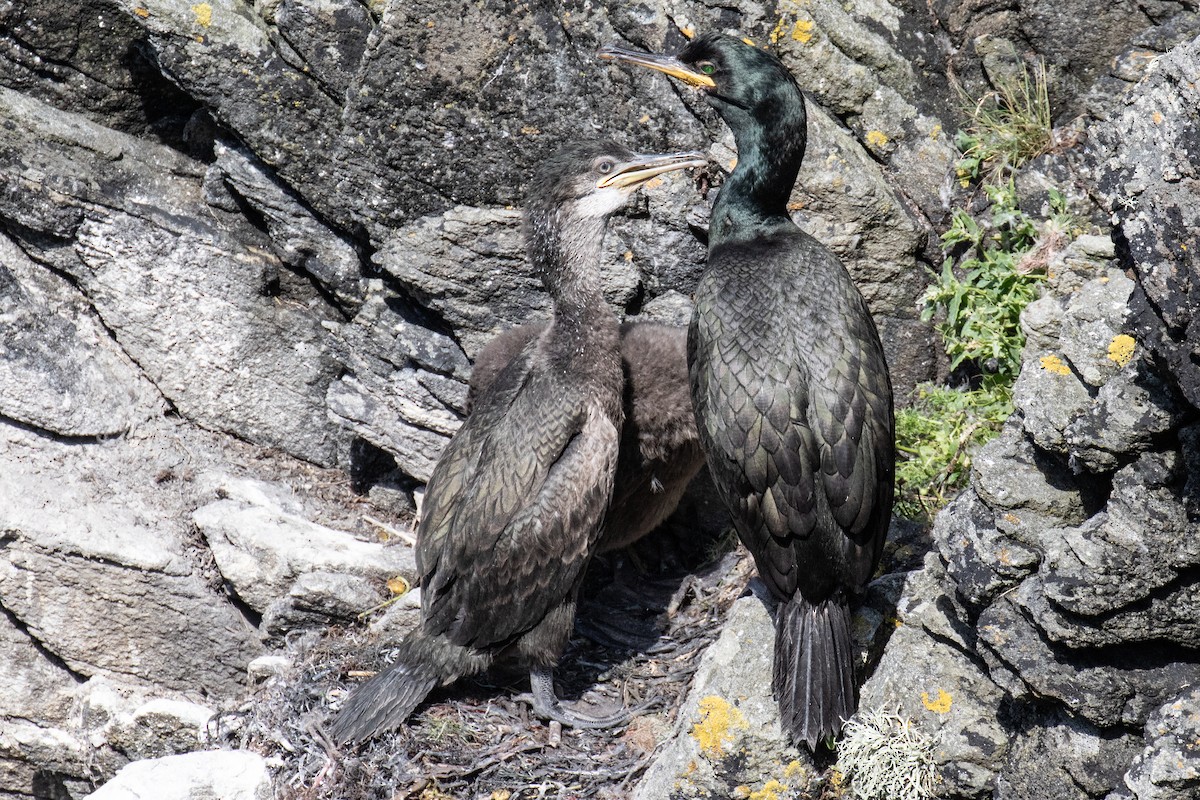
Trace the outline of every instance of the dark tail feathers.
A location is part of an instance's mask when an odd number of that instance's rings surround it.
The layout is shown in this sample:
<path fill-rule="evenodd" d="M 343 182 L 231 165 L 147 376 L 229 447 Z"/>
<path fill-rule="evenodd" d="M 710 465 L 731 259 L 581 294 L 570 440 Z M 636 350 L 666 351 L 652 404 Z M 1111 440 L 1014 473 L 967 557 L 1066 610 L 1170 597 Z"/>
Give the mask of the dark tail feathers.
<path fill-rule="evenodd" d="M 439 637 L 427 637 L 417 632 L 402 640 L 395 663 L 353 691 L 343 704 L 330 726 L 330 734 L 339 743 L 355 742 L 373 737 L 400 726 L 438 683 L 447 683 L 459 677 L 478 673 L 487 668 L 490 659 L 473 650 L 455 645 Z"/>
<path fill-rule="evenodd" d="M 855 708 L 855 685 L 849 609 L 845 602 L 832 598 L 815 605 L 809 603 L 798 593 L 779 607 L 776 619 L 776 640 L 774 654 L 773 692 L 779 705 L 782 727 L 794 743 L 804 742 L 814 752 L 817 743 L 839 732 L 844 721 L 851 716 Z"/>

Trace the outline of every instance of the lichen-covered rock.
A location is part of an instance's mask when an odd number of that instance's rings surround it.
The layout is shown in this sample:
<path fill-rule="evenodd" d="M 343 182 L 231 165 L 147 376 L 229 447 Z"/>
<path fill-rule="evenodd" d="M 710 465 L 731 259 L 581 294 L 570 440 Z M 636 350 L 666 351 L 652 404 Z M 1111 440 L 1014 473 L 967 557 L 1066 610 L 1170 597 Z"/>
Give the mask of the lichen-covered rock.
<path fill-rule="evenodd" d="M 896 710 L 934 740 L 934 758 L 942 779 L 941 791 L 952 797 L 982 797 L 988 794 L 1009 750 L 1009 735 L 1000 721 L 1003 692 L 980 671 L 969 653 L 975 647 L 966 626 L 940 591 L 945 574 L 935 556 L 921 570 L 909 572 L 895 609 L 894 630 L 890 635 L 882 657 L 860 692 L 860 708 Z"/>
<path fill-rule="evenodd" d="M 774 634 L 774 624 L 762 601 L 751 595 L 735 601 L 718 640 L 705 652 L 680 715 L 679 730 L 636 787 L 633 797 L 648 800 L 670 797 L 679 798 L 731 796 L 740 785 L 759 791 L 769 782 L 775 781 L 781 791 L 805 784 L 813 769 L 810 759 L 784 743 L 776 703 L 770 691 Z"/>
<path fill-rule="evenodd" d="M 1160 357 L 1192 405 L 1200 407 L 1200 369 L 1195 360 L 1194 347 L 1200 336 L 1200 210 L 1193 201 L 1200 189 L 1200 179 L 1195 154 L 1200 148 L 1200 92 L 1196 80 L 1196 63 L 1200 55 L 1200 39 L 1194 39 L 1154 62 L 1136 91 L 1129 92 L 1111 122 L 1095 131 L 1098 188 L 1114 214 L 1123 266 L 1136 272 L 1139 290 L 1133 301 L 1131 322 L 1137 339 Z"/>
<path fill-rule="evenodd" d="M 1186 800 L 1200 795 L 1200 751 L 1196 743 L 1200 740 L 1200 688 L 1190 686 L 1154 712 L 1147 721 L 1145 727 L 1146 749 L 1134 759 L 1123 781 L 1136 800 Z"/>

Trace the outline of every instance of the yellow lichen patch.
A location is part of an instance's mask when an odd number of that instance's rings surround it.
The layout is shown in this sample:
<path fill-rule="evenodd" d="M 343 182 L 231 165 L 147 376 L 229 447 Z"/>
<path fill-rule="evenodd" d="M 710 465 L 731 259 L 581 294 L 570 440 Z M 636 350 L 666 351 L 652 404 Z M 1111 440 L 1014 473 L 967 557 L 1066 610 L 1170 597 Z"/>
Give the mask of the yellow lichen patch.
<path fill-rule="evenodd" d="M 813 38 L 813 31 L 815 27 L 815 22 L 811 20 L 797 20 L 793 26 L 791 33 L 791 38 L 803 44 L 808 44 Z"/>
<path fill-rule="evenodd" d="M 1056 355 L 1051 354 L 1040 358 L 1039 363 L 1043 369 L 1054 374 L 1065 376 L 1071 374 L 1070 368 Z"/>
<path fill-rule="evenodd" d="M 659 187 L 663 185 L 664 181 L 661 177 L 654 177 L 647 181 L 644 185 L 644 189 L 654 189 Z"/>
<path fill-rule="evenodd" d="M 735 157 L 730 159 L 728 163 L 728 170 L 730 171 L 734 170 L 739 160 Z"/>
<path fill-rule="evenodd" d="M 643 114 L 638 120 L 639 123 L 644 125 L 650 122 L 651 118 L 649 114 Z"/>
<path fill-rule="evenodd" d="M 1006 512 L 1003 516 L 1003 520 L 1011 524 L 1020 524 L 1020 519 L 1015 515 L 1010 512 Z"/>
<path fill-rule="evenodd" d="M 498 789 L 493 791 L 488 800 L 510 800 L 512 795 L 510 790 L 505 789 Z"/>
<path fill-rule="evenodd" d="M 942 124 L 935 124 L 929 133 L 929 138 L 936 141 L 940 138 L 943 132 Z"/>
<path fill-rule="evenodd" d="M 773 45 L 777 43 L 782 34 L 783 29 L 785 25 L 785 18 L 781 17 L 777 22 L 771 31 L 768 36 L 769 42 Z"/>
<path fill-rule="evenodd" d="M 867 132 L 865 137 L 869 146 L 876 148 L 881 148 L 887 145 L 889 141 L 889 137 L 882 131 L 873 129 Z"/>
<path fill-rule="evenodd" d="M 889 616 L 885 618 L 884 622 L 891 625 L 895 628 L 898 629 L 904 625 L 903 620 L 896 616 Z"/>
<path fill-rule="evenodd" d="M 1163 122 L 1164 118 L 1163 113 L 1156 111 L 1151 116 L 1152 120 L 1155 125 L 1159 125 Z"/>
<path fill-rule="evenodd" d="M 788 791 L 789 787 L 775 779 L 770 779 L 762 788 L 749 794 L 749 800 L 779 800 L 780 796 Z"/>
<path fill-rule="evenodd" d="M 203 27 L 210 27 L 212 20 L 212 6 L 208 3 L 200 3 L 191 7 L 194 14 L 196 23 Z"/>
<path fill-rule="evenodd" d="M 715 758 L 721 756 L 726 746 L 736 739 L 736 731 L 748 729 L 748 725 L 741 711 L 719 696 L 711 695 L 701 699 L 699 704 L 700 720 L 692 726 L 691 735 L 698 743 L 703 754 L 711 758 Z"/>
<path fill-rule="evenodd" d="M 732 797 L 736 800 L 747 800 L 751 795 L 752 789 L 748 786 L 743 784 L 736 787 L 732 790 Z"/>
<path fill-rule="evenodd" d="M 1135 340 L 1130 336 L 1126 334 L 1120 334 L 1113 338 L 1108 347 L 1107 355 L 1110 360 L 1122 367 L 1129 363 L 1133 356 L 1136 344 Z"/>
<path fill-rule="evenodd" d="M 793 760 L 784 767 L 784 777 L 791 779 L 802 778 L 807 775 L 807 771 L 804 765 L 798 760 Z"/>
<path fill-rule="evenodd" d="M 939 714 L 945 714 L 950 711 L 952 704 L 952 697 L 949 693 L 942 689 L 938 689 L 936 697 L 931 698 L 928 692 L 922 692 L 921 697 L 923 705 L 929 710 Z"/>
<path fill-rule="evenodd" d="M 150 11 L 144 8 L 140 7 L 134 9 L 134 14 L 144 19 L 150 17 Z"/>
<path fill-rule="evenodd" d="M 525 125 L 521 128 L 520 132 L 525 135 L 538 135 L 541 133 L 540 129 L 534 126 Z"/>
<path fill-rule="evenodd" d="M 795 211 L 800 210 L 806 207 L 806 203 L 803 201 L 792 201 L 787 204 L 787 209 L 791 211 Z"/>
<path fill-rule="evenodd" d="M 686 38 L 690 39 L 694 38 L 695 34 L 695 29 L 690 26 L 686 26 L 680 29 L 681 34 Z"/>
<path fill-rule="evenodd" d="M 754 41 L 748 37 L 742 37 L 742 41 L 746 44 L 753 47 L 756 46 Z"/>
<path fill-rule="evenodd" d="M 623 256 L 626 262 L 632 262 L 633 258 L 634 258 L 634 254 L 632 250 L 626 250 Z"/>

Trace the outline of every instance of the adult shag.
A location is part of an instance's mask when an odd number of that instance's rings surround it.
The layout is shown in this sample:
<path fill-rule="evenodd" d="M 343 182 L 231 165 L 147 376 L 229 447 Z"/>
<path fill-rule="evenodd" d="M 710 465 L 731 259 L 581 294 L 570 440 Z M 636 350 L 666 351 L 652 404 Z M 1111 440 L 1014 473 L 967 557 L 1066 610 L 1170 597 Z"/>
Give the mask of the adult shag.
<path fill-rule="evenodd" d="M 621 324 L 621 356 L 625 382 L 623 396 L 624 424 L 621 434 L 613 494 L 596 550 L 597 554 L 631 545 L 660 525 L 676 509 L 689 484 L 704 463 L 692 409 L 686 351 L 687 331 L 683 327 L 651 322 L 628 322 Z M 478 354 L 470 378 L 467 408 L 493 382 L 502 368 L 545 328 L 546 323 L 536 322 L 517 326 L 497 334 Z"/>
<path fill-rule="evenodd" d="M 739 158 L 712 207 L 708 264 L 696 290 L 696 307 L 689 333 L 689 366 L 697 425 L 713 479 L 760 574 L 778 600 L 773 685 L 783 727 L 793 741 L 815 749 L 818 742 L 837 734 L 856 706 L 849 601 L 864 590 L 878 562 L 890 519 L 893 498 L 894 424 L 890 381 L 879 337 L 862 297 L 838 258 L 791 222 L 786 205 L 807 145 L 804 97 L 791 74 L 774 56 L 726 35 L 710 35 L 694 39 L 676 58 L 605 47 L 600 57 L 656 69 L 700 88 L 734 134 Z"/>
<path fill-rule="evenodd" d="M 535 713 L 570 726 L 599 727 L 624 721 L 625 713 L 598 719 L 569 711 L 560 704 L 553 689 L 553 670 L 572 629 L 577 589 L 594 548 L 613 484 L 622 418 L 618 321 L 602 297 L 598 266 L 607 217 L 648 180 L 665 172 L 705 163 L 699 153 L 639 156 L 611 140 L 568 145 L 539 165 L 523 205 L 526 250 L 554 303 L 552 323 L 500 372 L 442 454 L 427 485 L 415 556 L 422 590 L 421 625 L 401 642 L 396 662 L 348 696 L 330 727 L 334 739 L 343 742 L 365 739 L 399 725 L 435 686 L 484 671 L 499 657 L 513 658 L 529 667 Z"/>

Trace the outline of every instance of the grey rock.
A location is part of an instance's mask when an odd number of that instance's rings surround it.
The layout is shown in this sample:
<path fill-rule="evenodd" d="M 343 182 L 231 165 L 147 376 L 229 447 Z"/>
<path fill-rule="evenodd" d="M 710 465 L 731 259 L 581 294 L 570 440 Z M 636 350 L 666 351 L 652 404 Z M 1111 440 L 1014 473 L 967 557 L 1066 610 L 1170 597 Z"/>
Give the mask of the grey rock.
<path fill-rule="evenodd" d="M 1087 509 L 1094 507 L 1100 499 L 1098 488 L 1090 482 L 1077 480 L 1068 468 L 1053 457 L 1035 448 L 1011 419 L 1005 426 L 1001 435 L 981 448 L 972 460 L 972 487 L 987 506 L 1001 513 L 1025 511 L 1052 520 L 1058 520 L 1065 524 L 1080 524 L 1090 516 Z"/>
<path fill-rule="evenodd" d="M 100 445 L 84 450 L 61 443 L 52 447 L 34 435 L 8 426 L 0 426 L 0 449 L 8 465 L 0 474 L 0 523 L 5 545 L 0 552 L 0 588 L 6 610 L 39 644 L 77 675 L 114 674 L 183 691 L 235 692 L 244 680 L 245 664 L 258 646 L 258 636 L 245 619 L 208 584 L 189 553 L 187 528 L 171 486 L 155 482 L 159 462 L 176 454 L 154 452 L 153 446 L 143 442 L 134 455 Z M 49 469 L 57 476 L 53 483 L 45 479 Z M 133 602 L 131 598 L 149 598 L 151 602 Z"/>
<path fill-rule="evenodd" d="M 415 568 L 411 549 L 361 541 L 350 534 L 313 523 L 272 503 L 249 502 L 244 498 L 216 500 L 194 511 L 192 519 L 207 541 L 222 575 L 243 602 L 262 614 L 281 598 L 310 611 L 324 606 L 361 611 L 364 594 L 361 581 L 332 581 L 329 572 L 374 579 L 380 584 L 397 574 L 413 575 Z M 272 615 L 278 619 L 282 610 L 275 608 Z"/>
<path fill-rule="evenodd" d="M 360 260 L 353 246 L 316 219 L 248 150 L 233 143 L 217 141 L 214 145 L 215 162 L 210 168 L 218 173 L 230 191 L 253 207 L 261 216 L 276 255 L 293 270 L 312 277 L 347 306 L 354 307 L 361 301 L 363 292 Z M 211 178 L 206 178 L 206 184 L 211 186 Z"/>
<path fill-rule="evenodd" d="M 1007 761 L 997 778 L 993 797 L 997 800 L 1084 800 L 1102 795 L 1121 784 L 1122 772 L 1140 746 L 1139 738 L 1131 734 L 1096 728 L 1085 721 L 1060 712 L 1025 720 L 1022 726 L 1023 734 L 1014 737 Z"/>
<path fill-rule="evenodd" d="M 368 38 L 374 27 L 374 22 L 367 7 L 355 0 L 281 0 L 267 21 L 275 24 L 279 35 L 274 44 L 282 50 L 284 45 L 303 62 L 305 72 L 311 74 L 331 97 L 341 97 L 349 90 L 368 43 Z"/>
<path fill-rule="evenodd" d="M 285 450 L 320 464 L 333 464 L 339 430 L 325 419 L 324 394 L 336 371 L 318 317 L 307 309 L 275 302 L 268 288 L 279 266 L 259 232 L 213 215 L 201 198 L 199 165 L 162 146 L 150 145 L 40 104 L 12 91 L 0 89 L 0 114 L 14 121 L 5 144 L 23 154 L 19 159 L 0 159 L 0 181 L 30 187 L 16 195 L 0 192 L 0 211 L 41 235 L 73 242 L 72 248 L 50 247 L 38 253 L 76 280 L 119 345 L 173 405 L 195 422 Z M 53 149 L 39 146 L 43 141 L 55 142 Z"/>
<path fill-rule="evenodd" d="M 947 603 L 942 587 L 945 576 L 936 558 L 930 558 L 923 569 L 908 573 L 896 609 L 896 622 L 880 660 L 860 691 L 860 708 L 897 710 L 934 739 L 936 764 L 942 777 L 943 791 L 954 797 L 982 797 L 988 794 L 1010 748 L 1010 734 L 998 720 L 1005 694 L 982 673 L 971 654 L 975 642 L 963 638 L 965 624 Z"/>
<path fill-rule="evenodd" d="M 243 750 L 225 751 L 218 750 L 184 754 L 133 762 L 123 768 L 108 782 L 86 797 L 90 800 L 132 800 L 143 797 L 154 797 L 160 800 L 206 800 L 219 797 L 223 800 L 268 800 L 273 796 L 274 788 L 265 760 L 258 754 Z"/>
<path fill-rule="evenodd" d="M 1109 378 L 1097 393 L 1087 412 L 1069 423 L 1063 433 L 1070 462 L 1077 471 L 1081 469 L 1094 473 L 1109 473 L 1138 454 L 1152 449 L 1159 438 L 1176 427 L 1184 420 L 1186 405 L 1178 396 L 1178 392 L 1141 357 L 1135 359 Z"/>
<path fill-rule="evenodd" d="M 1134 759 L 1123 781 L 1137 800 L 1186 800 L 1200 795 L 1200 754 L 1195 743 L 1200 740 L 1200 688 L 1188 687 L 1153 713 L 1146 722 L 1145 731 L 1146 749 Z"/>
<path fill-rule="evenodd" d="M 772 779 L 791 788 L 804 773 L 805 756 L 784 743 L 776 704 L 770 692 L 774 626 L 767 609 L 757 597 L 748 596 L 735 601 L 719 638 L 705 652 L 679 716 L 676 732 L 633 791 L 632 797 L 651 800 L 667 797 L 731 796 L 735 788 L 743 785 L 758 789 Z"/>
<path fill-rule="evenodd" d="M 1181 458 L 1176 453 L 1148 453 L 1116 473 L 1106 511 L 1093 517 L 1080 527 L 1044 535 L 1046 593 L 1056 604 L 1073 613 L 1097 616 L 1146 600 L 1153 592 L 1176 581 L 1179 576 L 1200 562 L 1200 544 L 1195 535 L 1195 526 L 1179 496 Z"/>
<path fill-rule="evenodd" d="M 1097 127 L 1093 155 L 1098 190 L 1110 209 L 1126 247 L 1125 264 L 1137 274 L 1139 290 L 1134 297 L 1131 320 L 1136 339 L 1164 360 L 1188 401 L 1200 408 L 1200 368 L 1194 362 L 1194 343 L 1200 339 L 1200 298 L 1195 290 L 1200 274 L 1200 233 L 1200 212 L 1192 201 L 1200 187 L 1194 154 L 1200 143 L 1200 90 L 1196 83 L 1196 61 L 1200 54 L 1200 41 L 1194 40 L 1180 45 L 1154 63 L 1136 89 L 1125 95 L 1110 124 Z"/>
<path fill-rule="evenodd" d="M 88 437 L 119 435 L 158 409 L 153 387 L 139 377 L 136 367 L 126 359 L 96 319 L 82 295 L 61 278 L 31 262 L 12 240 L 0 233 L 0 415 L 61 436 Z"/>
<path fill-rule="evenodd" d="M 933 538 L 957 593 L 967 604 L 979 608 L 985 606 L 999 594 L 1012 588 L 1037 568 L 1041 560 L 1040 552 L 1001 530 L 999 526 L 1008 526 L 1010 531 L 1019 526 L 1030 526 L 1030 515 L 1008 512 L 998 523 L 995 515 L 979 498 L 973 489 L 966 489 L 934 521 Z"/>
<path fill-rule="evenodd" d="M 1113 341 L 1122 331 L 1128 309 L 1128 301 L 1135 285 L 1119 269 L 1112 269 L 1105 276 L 1086 282 L 1078 291 L 1070 294 L 1065 315 L 1070 322 L 1061 329 L 1060 344 L 1064 358 L 1088 385 L 1094 387 L 1102 386 L 1120 367 L 1121 356 L 1114 353 Z"/>
<path fill-rule="evenodd" d="M 1096 652 L 1074 652 L 1048 642 L 1034 623 L 1025 616 L 1014 597 L 1002 596 L 979 616 L 977 627 L 992 678 L 1017 699 L 1050 698 L 1060 702 L 1073 713 L 1100 727 L 1142 725 L 1153 710 L 1163 703 L 1178 686 L 1200 681 L 1200 664 L 1177 660 L 1169 647 L 1141 645 Z"/>

